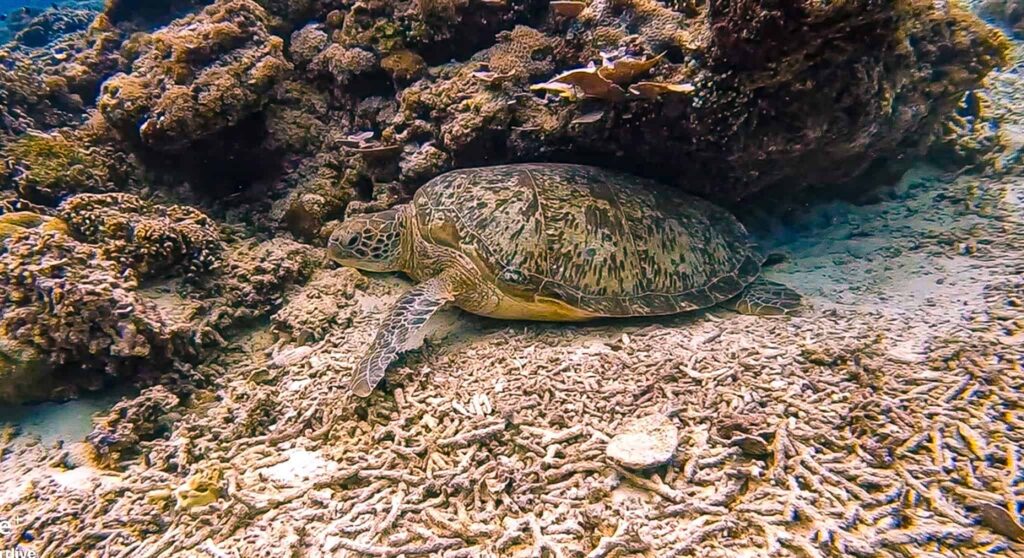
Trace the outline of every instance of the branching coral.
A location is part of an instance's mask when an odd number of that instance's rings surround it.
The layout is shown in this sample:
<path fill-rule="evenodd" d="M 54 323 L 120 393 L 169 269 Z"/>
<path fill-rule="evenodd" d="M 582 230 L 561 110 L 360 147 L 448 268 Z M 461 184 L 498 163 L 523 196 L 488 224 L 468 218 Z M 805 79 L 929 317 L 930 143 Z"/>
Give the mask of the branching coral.
<path fill-rule="evenodd" d="M 0 336 L 3 346 L 0 370 L 4 388 L 0 398 L 8 401 L 34 397 L 48 397 L 64 381 L 74 385 L 93 382 L 89 370 L 117 374 L 129 372 L 141 364 L 155 365 L 170 358 L 178 331 L 148 302 L 135 293 L 137 285 L 133 274 L 103 257 L 97 249 L 73 239 L 65 233 L 48 226 L 41 226 L 14 233 L 6 239 L 0 252 L 0 275 L 4 284 L 0 301 L 5 310 L 0 318 Z M 59 371 L 62 378 L 53 376 Z"/>
<path fill-rule="evenodd" d="M 100 250 L 104 257 L 134 271 L 141 278 L 155 277 L 183 268 L 186 273 L 201 273 L 215 267 L 221 246 L 216 224 L 204 214 L 192 207 L 175 205 L 163 206 L 150 203 L 130 194 L 113 193 L 109 194 L 84 194 L 73 197 L 60 206 L 59 213 L 75 237 L 86 242 L 100 245 Z"/>
<path fill-rule="evenodd" d="M 105 82 L 98 103 L 99 110 L 112 126 L 149 147 L 160 150 L 178 150 L 188 147 L 191 143 L 238 123 L 264 106 L 270 91 L 289 72 L 290 64 L 284 59 L 284 41 L 267 30 L 272 18 L 260 5 L 250 0 L 220 0 L 199 13 L 177 20 L 167 27 L 149 35 L 143 35 L 129 42 L 126 48 L 137 53 L 129 74 L 120 74 Z"/>

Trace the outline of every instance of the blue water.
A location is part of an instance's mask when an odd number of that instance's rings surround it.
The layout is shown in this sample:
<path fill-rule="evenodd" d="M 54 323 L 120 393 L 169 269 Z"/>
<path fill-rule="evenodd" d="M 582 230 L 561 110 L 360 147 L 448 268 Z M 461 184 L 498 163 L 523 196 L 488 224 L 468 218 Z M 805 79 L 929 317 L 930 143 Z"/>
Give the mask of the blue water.
<path fill-rule="evenodd" d="M 46 0 L 0 0 L 0 13 L 5 13 L 27 6 L 31 8 L 42 9 L 50 6 L 55 3 L 59 5 L 67 3 L 68 2 L 54 2 Z"/>
<path fill-rule="evenodd" d="M 27 7 L 36 12 L 55 5 L 60 6 L 68 5 L 66 6 L 91 7 L 96 8 L 101 7 L 103 1 L 79 0 L 0 0 L 0 14 L 7 14 L 21 8 Z"/>

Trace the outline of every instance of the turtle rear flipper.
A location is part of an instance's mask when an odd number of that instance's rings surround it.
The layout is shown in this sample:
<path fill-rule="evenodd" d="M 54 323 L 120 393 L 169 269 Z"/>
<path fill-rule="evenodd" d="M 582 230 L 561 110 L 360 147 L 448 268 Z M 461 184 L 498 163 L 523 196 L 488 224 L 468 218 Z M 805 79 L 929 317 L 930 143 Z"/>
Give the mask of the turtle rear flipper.
<path fill-rule="evenodd" d="M 801 306 L 802 298 L 797 292 L 782 284 L 758 277 L 736 296 L 719 304 L 721 306 L 743 314 L 769 316 L 791 315 Z"/>

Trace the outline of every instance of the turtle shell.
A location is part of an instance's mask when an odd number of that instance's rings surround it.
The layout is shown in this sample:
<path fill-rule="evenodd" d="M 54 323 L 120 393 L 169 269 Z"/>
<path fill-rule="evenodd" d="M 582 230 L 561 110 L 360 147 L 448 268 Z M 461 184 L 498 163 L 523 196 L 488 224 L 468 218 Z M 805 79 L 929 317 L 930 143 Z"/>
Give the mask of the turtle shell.
<path fill-rule="evenodd" d="M 457 170 L 438 176 L 419 189 L 413 200 L 418 230 L 427 242 L 456 249 L 473 260 L 485 280 L 492 281 L 505 293 L 520 300 L 535 301 L 544 296 L 601 316 L 630 316 L 668 314 L 707 307 L 735 296 L 760 273 L 760 257 L 750 242 L 746 230 L 731 213 L 708 202 L 634 176 L 588 166 L 542 163 L 505 165 Z"/>

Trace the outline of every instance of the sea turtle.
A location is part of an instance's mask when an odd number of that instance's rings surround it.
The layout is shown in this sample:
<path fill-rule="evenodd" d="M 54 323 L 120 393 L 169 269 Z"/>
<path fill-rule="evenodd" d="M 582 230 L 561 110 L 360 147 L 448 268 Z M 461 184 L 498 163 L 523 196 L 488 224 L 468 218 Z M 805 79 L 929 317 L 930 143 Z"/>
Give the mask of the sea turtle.
<path fill-rule="evenodd" d="M 722 304 L 745 314 L 787 314 L 798 307 L 801 296 L 782 285 L 758 278 L 764 260 L 737 219 L 723 208 L 641 178 L 595 167 L 566 164 L 515 164 L 455 170 L 436 177 L 419 189 L 410 202 L 385 211 L 349 217 L 332 233 L 327 247 L 331 258 L 343 265 L 371 271 L 404 271 L 419 284 L 398 299 L 353 373 L 352 392 L 367 397 L 400 351 L 404 350 L 415 332 L 439 309 L 450 303 L 472 313 L 498 318 L 552 321 L 580 321 L 603 317 L 649 316 L 673 314 Z"/>

